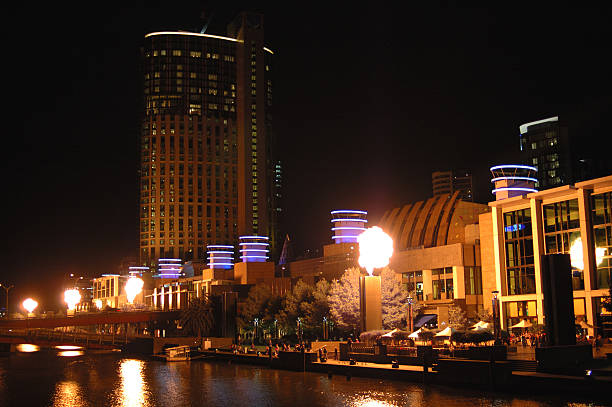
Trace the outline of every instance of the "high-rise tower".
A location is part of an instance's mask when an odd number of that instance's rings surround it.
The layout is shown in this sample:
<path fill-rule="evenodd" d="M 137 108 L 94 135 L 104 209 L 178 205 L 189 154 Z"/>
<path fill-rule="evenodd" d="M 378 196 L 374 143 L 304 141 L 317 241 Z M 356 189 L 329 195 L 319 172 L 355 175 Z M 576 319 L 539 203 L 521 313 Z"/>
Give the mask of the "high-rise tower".
<path fill-rule="evenodd" d="M 263 15 L 242 12 L 228 27 L 228 36 L 179 31 L 152 32 L 146 35 L 143 48 L 144 100 L 140 146 L 140 263 L 154 263 L 160 258 L 207 259 L 205 246 L 213 244 L 235 244 L 239 235 L 259 234 L 270 237 L 271 251 L 276 249 L 279 232 L 277 220 L 280 214 L 280 162 L 275 160 L 271 110 L 272 104 L 272 51 L 264 46 Z"/>

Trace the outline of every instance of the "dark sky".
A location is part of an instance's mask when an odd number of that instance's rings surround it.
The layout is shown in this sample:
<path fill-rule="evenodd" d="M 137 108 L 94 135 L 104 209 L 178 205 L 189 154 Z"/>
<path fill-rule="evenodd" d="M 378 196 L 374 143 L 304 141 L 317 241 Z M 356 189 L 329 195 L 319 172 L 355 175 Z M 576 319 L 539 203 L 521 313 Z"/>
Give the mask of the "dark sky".
<path fill-rule="evenodd" d="M 370 5 L 341 9 L 332 3 L 284 2 L 268 7 L 247 7 L 266 16 L 266 44 L 275 51 L 274 126 L 280 141 L 284 166 L 287 227 L 298 251 L 331 242 L 329 211 L 335 209 L 366 209 L 373 224 L 386 209 L 430 197 L 432 170 L 462 167 L 473 169 L 478 202 L 491 200 L 488 167 L 511 160 L 518 150 L 518 125 L 558 114 L 587 156 L 612 150 L 609 127 L 611 84 L 611 9 L 566 9 L 555 4 L 537 9 L 530 3 L 511 2 L 504 8 L 486 9 L 439 6 L 427 1 L 428 7 L 399 8 Z M 61 2 L 39 4 L 26 1 L 3 10 L 3 145 L 4 203 L 1 283 L 17 285 L 10 297 L 16 302 L 32 294 L 49 304 L 60 299 L 62 278 L 71 272 L 91 277 L 114 270 L 123 257 L 138 254 L 137 142 L 142 90 L 138 51 L 147 32 L 164 30 L 200 30 L 206 17 L 214 13 L 208 33 L 224 34 L 225 26 L 244 6 L 237 3 L 218 1 L 197 2 L 157 1 L 115 2 L 82 3 L 81 9 L 70 9 Z"/>

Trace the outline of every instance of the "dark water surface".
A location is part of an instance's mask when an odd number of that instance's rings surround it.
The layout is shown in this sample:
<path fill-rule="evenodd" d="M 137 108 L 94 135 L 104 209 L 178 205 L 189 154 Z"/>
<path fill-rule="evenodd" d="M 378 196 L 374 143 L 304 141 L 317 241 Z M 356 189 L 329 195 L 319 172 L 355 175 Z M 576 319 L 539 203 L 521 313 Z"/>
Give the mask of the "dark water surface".
<path fill-rule="evenodd" d="M 0 406 L 247 406 L 251 407 L 270 406 L 312 407 L 321 406 L 381 407 L 392 406 L 412 406 L 416 407 L 435 406 L 453 407 L 460 406 L 566 406 L 579 407 L 607 405 L 605 401 L 592 402 L 586 397 L 569 398 L 546 395 L 513 395 L 394 381 L 358 378 L 348 381 L 342 376 L 335 376 L 330 380 L 327 375 L 283 371 L 251 366 L 201 361 L 167 363 L 119 354 L 94 354 L 71 350 L 42 350 L 29 353 L 14 353 L 0 358 Z"/>

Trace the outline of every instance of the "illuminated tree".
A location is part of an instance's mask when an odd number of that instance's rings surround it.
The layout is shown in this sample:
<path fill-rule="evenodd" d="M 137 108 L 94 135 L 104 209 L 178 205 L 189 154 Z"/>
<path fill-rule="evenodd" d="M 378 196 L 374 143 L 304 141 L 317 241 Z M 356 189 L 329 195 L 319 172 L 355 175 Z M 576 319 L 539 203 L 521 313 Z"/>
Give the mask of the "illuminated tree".
<path fill-rule="evenodd" d="M 297 328 L 297 318 L 300 318 L 302 330 L 306 336 L 316 336 L 322 326 L 323 318 L 329 315 L 328 295 L 330 288 L 330 284 L 325 280 L 321 280 L 314 286 L 306 283 L 302 280 L 299 280 L 291 292 L 287 294 L 283 300 L 283 305 L 278 315 L 278 320 L 287 332 L 295 332 Z"/>
<path fill-rule="evenodd" d="M 328 298 L 331 316 L 339 328 L 346 331 L 351 331 L 358 330 L 360 326 L 360 311 L 359 288 L 359 278 L 362 274 L 359 268 L 355 267 L 346 270 L 339 280 L 332 282 Z"/>
<path fill-rule="evenodd" d="M 448 324 L 449 326 L 458 330 L 462 330 L 467 328 L 468 321 L 465 312 L 457 305 L 453 304 L 453 305 L 449 307 L 448 314 Z"/>
<path fill-rule="evenodd" d="M 381 279 L 382 316 L 383 328 L 388 329 L 401 328 L 406 326 L 406 320 L 408 299 L 408 292 L 402 284 L 395 272 L 386 266 L 380 273 Z M 413 311 L 414 314 L 414 306 Z"/>

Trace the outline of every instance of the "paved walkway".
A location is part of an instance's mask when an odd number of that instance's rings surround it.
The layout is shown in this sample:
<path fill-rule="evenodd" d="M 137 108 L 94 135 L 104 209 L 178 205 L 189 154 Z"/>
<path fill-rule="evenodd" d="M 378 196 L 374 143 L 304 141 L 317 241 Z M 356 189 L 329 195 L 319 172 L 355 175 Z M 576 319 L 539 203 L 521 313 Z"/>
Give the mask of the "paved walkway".
<path fill-rule="evenodd" d="M 400 364 L 398 368 L 393 368 L 391 364 L 384 364 L 365 362 L 356 362 L 356 365 L 352 365 L 354 366 L 368 368 L 386 369 L 395 371 L 400 370 L 422 372 L 423 368 L 420 366 L 406 365 Z M 350 362 L 346 361 L 339 361 L 331 359 L 327 359 L 327 362 L 313 362 L 322 365 L 350 366 Z M 430 370 L 431 373 L 431 367 Z"/>

